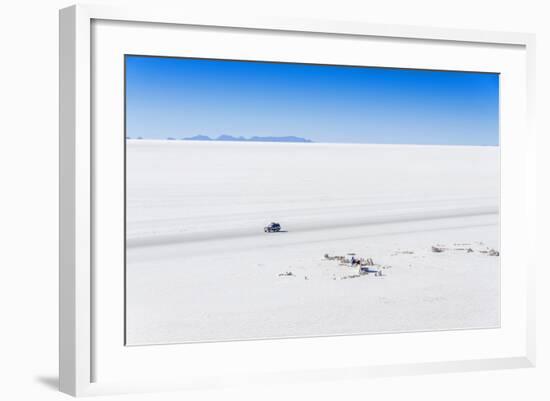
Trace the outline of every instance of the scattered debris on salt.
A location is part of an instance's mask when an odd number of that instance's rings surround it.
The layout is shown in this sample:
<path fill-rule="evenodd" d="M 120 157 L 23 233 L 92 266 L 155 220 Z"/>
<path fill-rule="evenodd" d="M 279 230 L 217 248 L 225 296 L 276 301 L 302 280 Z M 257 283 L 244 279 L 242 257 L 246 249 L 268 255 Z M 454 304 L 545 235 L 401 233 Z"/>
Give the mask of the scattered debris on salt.
<path fill-rule="evenodd" d="M 372 258 L 356 258 L 354 253 L 347 253 L 351 256 L 349 258 L 342 256 L 337 255 L 331 256 L 328 254 L 324 254 L 324 259 L 332 261 L 338 261 L 340 266 L 353 267 L 358 267 L 358 276 L 363 275 L 367 275 L 372 272 L 376 276 L 382 276 L 380 269 L 388 267 L 389 266 L 382 266 L 375 263 Z M 353 275 L 349 276 L 343 276 L 351 279 L 357 275 Z M 374 270 L 369 269 L 369 267 L 378 267 L 378 269 Z"/>
<path fill-rule="evenodd" d="M 361 277 L 361 275 L 357 274 L 353 274 L 355 275 L 342 276 L 340 279 L 342 280 L 356 278 Z"/>
<path fill-rule="evenodd" d="M 447 250 L 460 251 L 464 251 L 467 253 L 472 253 L 475 251 L 471 247 L 465 248 L 464 247 L 446 248 L 441 245 L 437 244 L 437 246 L 432 246 L 431 248 L 432 252 L 439 253 L 443 252 Z M 481 250 L 477 251 L 480 253 L 487 254 L 490 256 L 498 256 L 500 255 L 499 251 L 496 250 L 491 248 L 486 247 L 486 249 Z M 456 244 L 455 242 L 454 246 L 461 245 L 469 245 L 467 244 Z M 483 245 L 483 243 L 481 242 L 475 242 L 476 244 Z"/>

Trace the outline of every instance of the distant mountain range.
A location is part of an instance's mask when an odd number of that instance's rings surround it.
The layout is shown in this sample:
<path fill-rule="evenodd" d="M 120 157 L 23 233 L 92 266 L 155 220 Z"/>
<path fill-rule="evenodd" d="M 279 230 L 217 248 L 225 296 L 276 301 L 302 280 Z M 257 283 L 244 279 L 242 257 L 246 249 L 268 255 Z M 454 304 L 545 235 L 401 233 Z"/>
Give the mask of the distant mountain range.
<path fill-rule="evenodd" d="M 235 141 L 258 142 L 285 142 L 308 143 L 314 142 L 308 139 L 294 136 L 274 137 L 264 137 L 254 136 L 249 138 L 241 137 L 236 137 L 229 135 L 221 135 L 216 138 L 210 138 L 209 136 L 201 135 L 197 135 L 195 136 L 182 139 L 186 140 L 199 141 Z"/>

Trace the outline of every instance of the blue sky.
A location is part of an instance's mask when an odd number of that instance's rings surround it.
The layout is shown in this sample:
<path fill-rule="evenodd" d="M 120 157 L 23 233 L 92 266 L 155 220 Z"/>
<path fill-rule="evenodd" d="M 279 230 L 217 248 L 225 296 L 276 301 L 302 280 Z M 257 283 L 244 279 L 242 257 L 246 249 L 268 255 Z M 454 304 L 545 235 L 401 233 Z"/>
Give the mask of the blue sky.
<path fill-rule="evenodd" d="M 187 137 L 197 135 L 216 137 L 223 134 L 237 136 L 298 136 L 321 142 L 410 144 L 499 145 L 499 78 L 497 74 L 314 65 L 177 58 L 126 56 L 126 112 L 127 136 L 148 138 Z"/>

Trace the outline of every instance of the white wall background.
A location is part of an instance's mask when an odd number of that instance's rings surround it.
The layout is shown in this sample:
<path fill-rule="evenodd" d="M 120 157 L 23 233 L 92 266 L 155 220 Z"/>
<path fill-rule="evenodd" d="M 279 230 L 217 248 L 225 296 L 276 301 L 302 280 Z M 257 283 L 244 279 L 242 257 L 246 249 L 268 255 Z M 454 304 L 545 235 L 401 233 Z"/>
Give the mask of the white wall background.
<path fill-rule="evenodd" d="M 58 243 L 57 238 L 58 142 L 58 10 L 74 2 L 61 0 L 0 1 L 0 317 L 0 400 L 56 400 L 68 397 L 57 392 L 57 275 Z M 549 107 L 550 27 L 545 1 L 530 0 L 507 2 L 496 0 L 413 0 L 343 0 L 324 2 L 314 0 L 228 1 L 156 1 L 145 2 L 161 8 L 176 3 L 187 6 L 190 12 L 236 13 L 366 21 L 372 22 L 531 32 L 538 34 L 537 75 L 537 98 L 539 142 L 539 247 L 541 256 L 550 236 L 548 211 L 543 208 L 550 203 L 550 163 L 546 154 L 550 149 L 548 114 Z M 538 367 L 533 369 L 377 379 L 354 382 L 332 382 L 271 388 L 245 388 L 199 393 L 169 393 L 119 397 L 134 400 L 166 400 L 183 398 L 205 400 L 307 399 L 328 400 L 337 399 L 416 400 L 524 399 L 535 400 L 550 399 L 550 351 L 548 347 L 550 320 L 546 307 L 550 304 L 546 286 L 550 281 L 549 264 L 541 263 L 538 272 Z M 139 2 L 126 0 L 94 1 L 118 5 Z"/>

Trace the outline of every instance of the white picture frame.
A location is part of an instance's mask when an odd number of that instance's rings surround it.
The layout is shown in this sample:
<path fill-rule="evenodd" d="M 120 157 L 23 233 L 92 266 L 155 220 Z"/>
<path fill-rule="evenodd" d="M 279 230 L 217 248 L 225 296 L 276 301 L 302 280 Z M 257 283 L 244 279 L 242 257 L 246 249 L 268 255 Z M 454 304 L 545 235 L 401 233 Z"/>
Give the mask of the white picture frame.
<path fill-rule="evenodd" d="M 60 363 L 60 390 L 74 396 L 124 392 L 216 387 L 247 383 L 323 380 L 343 378 L 528 367 L 535 365 L 535 314 L 534 273 L 536 262 L 532 249 L 535 243 L 535 136 L 533 124 L 535 38 L 532 34 L 381 25 L 356 22 L 230 17 L 187 15 L 183 9 L 169 11 L 152 8 L 113 8 L 106 6 L 77 5 L 60 11 Z M 92 79 L 98 66 L 94 57 L 104 41 L 93 42 L 94 24 L 111 23 L 158 24 L 160 35 L 170 35 L 169 29 L 188 26 L 218 29 L 221 36 L 225 29 L 292 35 L 336 36 L 342 40 L 369 38 L 457 46 L 455 50 L 471 47 L 485 51 L 484 46 L 519 50 L 511 56 L 518 62 L 519 70 L 510 72 L 510 85 L 515 85 L 522 94 L 512 99 L 521 110 L 517 116 L 510 116 L 510 125 L 518 129 L 515 135 L 503 138 L 503 146 L 510 150 L 509 168 L 503 169 L 503 200 L 509 223 L 521 231 L 523 259 L 510 248 L 513 233 L 504 232 L 502 252 L 510 255 L 509 260 L 521 268 L 521 276 L 514 284 L 522 300 L 516 312 L 520 321 L 506 336 L 496 337 L 489 331 L 403 335 L 401 339 L 389 334 L 384 344 L 397 344 L 404 338 L 411 338 L 415 344 L 446 344 L 453 337 L 453 341 L 499 343 L 494 349 L 463 354 L 460 345 L 453 356 L 442 360 L 423 359 L 412 353 L 401 359 L 382 354 L 376 361 L 362 363 L 360 353 L 355 359 L 339 360 L 330 350 L 345 347 L 361 346 L 362 336 L 299 340 L 274 340 L 195 345 L 173 345 L 158 347 L 138 347 L 130 352 L 126 351 L 119 329 L 111 329 L 109 322 L 118 321 L 120 314 L 104 314 L 93 298 L 98 290 L 105 294 L 100 302 L 111 301 L 117 310 L 121 307 L 117 293 L 123 293 L 122 277 L 99 274 L 94 270 L 102 259 L 96 253 L 94 242 L 99 238 L 101 211 L 95 203 L 97 156 L 111 145 L 97 142 L 93 138 L 94 111 Z M 184 368 L 178 362 L 182 348 L 188 360 L 198 362 L 203 356 L 218 357 L 220 364 L 210 376 L 197 366 Z M 248 371 L 244 365 L 254 362 L 246 355 L 263 353 L 273 358 L 264 365 Z M 300 364 L 288 358 L 277 359 L 275 355 L 299 355 L 312 357 L 312 362 Z M 323 365 L 316 362 L 314 356 L 321 346 L 328 351 Z M 155 377 L 139 364 L 163 366 Z M 518 199 L 511 187 L 523 183 Z M 114 371 L 104 375 L 101 370 L 108 363 Z M 150 47 L 159 39 L 154 35 L 148 35 Z M 452 57 L 441 65 L 454 66 Z M 505 105 L 502 113 L 516 113 Z M 112 36 L 113 50 L 120 41 Z M 113 148 L 111 157 L 121 157 Z M 240 365 L 237 356 L 242 356 L 245 361 Z M 109 28 L 101 33 L 104 37 L 110 33 Z M 185 374 L 169 374 L 177 369 Z M 131 29 L 124 25 L 116 30 Z M 126 373 L 116 375 L 114 369 Z M 433 62 L 426 60 L 426 68 Z M 493 68 L 488 64 L 482 70 Z"/>

